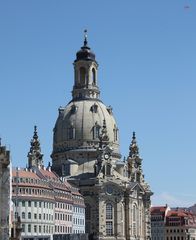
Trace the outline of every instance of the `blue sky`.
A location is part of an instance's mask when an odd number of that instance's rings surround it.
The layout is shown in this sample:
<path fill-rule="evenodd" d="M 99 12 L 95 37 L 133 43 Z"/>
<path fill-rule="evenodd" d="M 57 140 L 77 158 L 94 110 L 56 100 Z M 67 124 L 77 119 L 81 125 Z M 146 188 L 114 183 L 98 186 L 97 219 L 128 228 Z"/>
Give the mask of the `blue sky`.
<path fill-rule="evenodd" d="M 195 174 L 196 168 L 196 110 L 195 106 L 196 98 L 195 90 L 196 86 L 196 0 L 156 0 L 143 1 L 137 0 L 77 1 L 24 0 L 10 1 L 0 1 L 0 101 L 1 105 L 0 118 L 0 135 L 3 143 L 10 149 L 14 166 L 25 166 L 33 132 L 33 125 L 37 125 L 46 165 L 50 159 L 52 148 L 52 132 L 58 113 L 58 106 L 65 106 L 71 98 L 71 92 L 73 84 L 73 62 L 75 58 L 75 54 L 80 48 L 83 42 L 83 30 L 87 27 L 89 44 L 96 54 L 96 58 L 99 64 L 99 83 L 101 90 L 101 98 L 105 104 L 112 106 L 120 130 L 121 154 L 127 157 L 132 131 L 136 131 L 137 138 L 143 160 L 143 168 L 146 179 L 150 184 L 154 194 L 152 204 L 169 204 L 173 206 L 189 206 L 196 202 Z"/>

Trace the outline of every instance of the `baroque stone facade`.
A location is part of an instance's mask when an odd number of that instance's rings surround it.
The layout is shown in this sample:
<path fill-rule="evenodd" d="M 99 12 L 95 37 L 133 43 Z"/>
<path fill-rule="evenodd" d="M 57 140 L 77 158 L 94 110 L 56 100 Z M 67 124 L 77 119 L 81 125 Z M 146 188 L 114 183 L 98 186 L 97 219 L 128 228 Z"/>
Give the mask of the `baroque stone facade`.
<path fill-rule="evenodd" d="M 106 107 L 100 99 L 100 93 L 98 83 L 98 64 L 92 51 L 88 45 L 86 32 L 85 31 L 84 44 L 77 53 L 74 63 L 74 84 L 72 94 L 72 99 L 67 106 L 59 108 L 59 114 L 54 129 L 52 160 L 52 169 L 61 176 L 67 178 L 69 182 L 76 184 L 79 188 L 81 193 L 84 197 L 86 208 L 86 231 L 92 239 L 109 240 L 120 239 L 118 240 L 139 239 L 150 239 L 151 234 L 150 223 L 150 198 L 152 194 L 149 185 L 145 182 L 142 167 L 142 160 L 139 154 L 139 150 L 134 132 L 131 140 L 129 155 L 126 159 L 122 160 L 119 148 L 119 130 L 116 123 L 111 106 Z"/>

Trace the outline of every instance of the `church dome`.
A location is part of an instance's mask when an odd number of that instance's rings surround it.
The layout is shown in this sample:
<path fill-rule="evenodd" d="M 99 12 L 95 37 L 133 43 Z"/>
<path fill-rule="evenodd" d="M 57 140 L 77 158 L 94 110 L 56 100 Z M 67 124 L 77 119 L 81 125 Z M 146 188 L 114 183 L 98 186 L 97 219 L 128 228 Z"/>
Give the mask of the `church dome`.
<path fill-rule="evenodd" d="M 118 130 L 116 122 L 113 115 L 111 107 L 106 107 L 102 102 L 98 100 L 90 99 L 91 100 L 72 101 L 64 108 L 59 108 L 59 115 L 55 125 L 54 132 L 53 153 L 61 151 L 62 149 L 68 151 L 76 149 L 81 151 L 96 150 L 99 144 L 99 136 L 101 132 L 103 126 L 103 122 L 105 122 L 107 133 L 111 147 L 115 150 L 113 152 L 119 155 L 119 141 Z"/>
<path fill-rule="evenodd" d="M 53 151 L 51 156 L 53 161 L 53 170 L 60 174 L 65 175 L 70 172 L 67 165 L 69 165 L 68 159 L 74 160 L 78 166 L 72 166 L 74 169 L 72 175 L 77 173 L 78 174 L 94 173 L 94 165 L 97 160 L 98 152 L 98 147 L 108 144 L 113 150 L 111 154 L 113 163 L 121 158 L 119 150 L 119 137 L 118 128 L 112 112 L 112 108 L 104 105 L 100 99 L 100 93 L 98 83 L 98 64 L 95 59 L 95 55 L 88 46 L 86 30 L 85 32 L 84 39 L 84 44 L 79 52 L 76 53 L 76 59 L 74 62 L 74 83 L 72 93 L 72 100 L 64 107 L 59 107 L 59 114 L 54 128 L 53 141 Z"/>

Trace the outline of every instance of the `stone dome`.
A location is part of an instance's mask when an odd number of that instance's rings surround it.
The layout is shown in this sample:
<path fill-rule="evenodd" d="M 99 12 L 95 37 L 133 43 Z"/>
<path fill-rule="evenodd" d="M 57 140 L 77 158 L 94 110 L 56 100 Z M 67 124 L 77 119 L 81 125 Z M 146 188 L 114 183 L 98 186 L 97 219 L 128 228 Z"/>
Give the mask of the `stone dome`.
<path fill-rule="evenodd" d="M 103 121 L 105 120 L 107 132 L 109 139 L 110 144 L 114 151 L 112 152 L 115 154 L 120 155 L 119 150 L 119 141 L 118 130 L 116 122 L 113 115 L 111 107 L 107 107 L 99 100 L 91 99 L 86 100 L 76 101 L 72 100 L 65 108 L 59 108 L 59 115 L 56 122 L 54 130 L 53 149 L 53 154 L 63 151 L 92 151 L 96 151 L 99 144 L 99 134 L 101 131 L 103 125 Z"/>

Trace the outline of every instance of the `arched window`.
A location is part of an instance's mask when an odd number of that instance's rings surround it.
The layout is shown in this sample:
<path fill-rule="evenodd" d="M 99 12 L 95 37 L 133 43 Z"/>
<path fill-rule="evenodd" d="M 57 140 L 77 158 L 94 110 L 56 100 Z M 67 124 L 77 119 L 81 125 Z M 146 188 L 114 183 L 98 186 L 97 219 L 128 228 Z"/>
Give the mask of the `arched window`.
<path fill-rule="evenodd" d="M 25 212 L 22 212 L 22 219 L 25 219 Z"/>
<path fill-rule="evenodd" d="M 112 236 L 114 231 L 113 228 L 113 205 L 111 203 L 107 203 L 106 206 L 106 233 L 108 236 Z"/>
<path fill-rule="evenodd" d="M 94 68 L 92 70 L 92 84 L 95 85 L 96 85 L 96 72 Z"/>
<path fill-rule="evenodd" d="M 106 175 L 111 175 L 111 166 L 112 165 L 108 164 L 107 165 Z"/>
<path fill-rule="evenodd" d="M 31 212 L 28 212 L 28 219 L 31 219 Z"/>
<path fill-rule="evenodd" d="M 83 67 L 81 67 L 80 70 L 80 83 L 81 85 L 85 85 L 86 81 L 86 69 Z"/>

